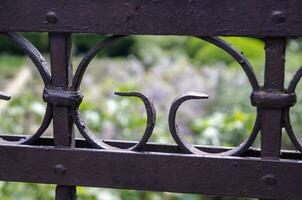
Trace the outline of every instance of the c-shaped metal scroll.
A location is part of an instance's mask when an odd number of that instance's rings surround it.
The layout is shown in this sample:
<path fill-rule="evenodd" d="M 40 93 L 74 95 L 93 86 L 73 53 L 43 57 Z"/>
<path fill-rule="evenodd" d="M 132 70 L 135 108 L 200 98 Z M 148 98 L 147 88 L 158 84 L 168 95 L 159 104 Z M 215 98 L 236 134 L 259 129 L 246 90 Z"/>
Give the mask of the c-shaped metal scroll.
<path fill-rule="evenodd" d="M 139 142 L 131 147 L 127 148 L 129 150 L 137 150 L 135 151 L 141 150 L 148 141 L 151 136 L 154 129 L 156 118 L 156 112 L 153 104 L 146 96 L 141 93 L 137 92 L 115 92 L 115 94 L 121 96 L 136 97 L 142 100 L 144 104 L 146 110 L 147 118 L 147 123 L 145 131 L 143 135 L 143 136 Z M 85 123 L 81 117 L 79 112 L 77 108 L 76 110 L 72 110 L 72 115 L 75 123 L 80 132 L 87 141 L 91 145 L 96 148 L 109 149 L 116 149 L 118 148 L 107 144 L 102 140 L 95 136 L 85 124 Z"/>
<path fill-rule="evenodd" d="M 239 155 L 245 152 L 253 143 L 256 138 L 259 131 L 260 131 L 261 126 L 260 122 L 261 116 L 260 110 L 259 112 L 257 108 L 257 113 L 256 118 L 253 129 L 251 133 L 248 138 L 236 147 L 227 151 L 220 153 L 210 153 L 202 151 L 196 148 L 192 145 L 185 141 L 178 129 L 176 121 L 176 113 L 180 105 L 184 102 L 191 99 L 203 99 L 207 98 L 207 95 L 199 93 L 189 93 L 179 97 L 175 99 L 170 108 L 169 119 L 169 125 L 171 133 L 175 141 L 184 152 L 189 153 L 203 155 L 213 155 L 224 156 Z M 259 90 L 259 85 L 256 77 L 250 64 L 246 58 L 239 52 L 229 44 L 223 40 L 217 37 L 197 37 L 208 42 L 224 50 L 234 58 L 241 66 L 247 76 L 250 83 L 254 91 Z"/>
<path fill-rule="evenodd" d="M 84 74 L 89 64 L 94 57 L 101 51 L 105 48 L 110 45 L 114 42 L 126 36 L 122 35 L 113 35 L 104 40 L 100 42 L 94 47 L 88 51 L 88 52 L 81 61 L 76 71 L 72 84 L 71 89 L 75 91 L 79 91 L 80 84 Z M 130 150 L 140 150 L 147 142 L 151 135 L 154 128 L 155 124 L 156 113 L 152 102 L 144 95 L 138 92 L 118 92 L 117 95 L 124 96 L 129 96 L 136 97 L 140 98 L 143 102 L 145 106 L 147 115 L 147 126 L 144 134 L 141 140 L 135 145 L 127 149 Z M 76 125 L 80 132 L 87 141 L 91 145 L 96 148 L 109 149 L 117 149 L 117 148 L 107 144 L 105 142 L 94 135 L 85 124 L 84 120 L 80 117 L 80 113 L 78 109 L 73 109 L 72 112 L 73 118 Z"/>
<path fill-rule="evenodd" d="M 45 85 L 46 86 L 50 85 L 51 81 L 49 69 L 47 64 L 45 60 L 38 50 L 25 38 L 22 36 L 15 33 L 0 33 L 1 34 L 5 36 L 24 51 L 30 58 L 38 70 L 40 74 Z M 45 131 L 48 127 L 51 121 L 52 117 L 52 111 L 51 106 L 47 105 L 45 114 L 42 123 L 36 133 L 32 135 L 18 141 L 8 141 L 1 139 L 0 144 L 31 144 L 35 142 Z M 6 100 L 10 100 L 10 96 L 3 93 L 1 94 L 0 95 L 0 99 Z"/>
<path fill-rule="evenodd" d="M 289 137 L 295 148 L 301 152 L 302 154 L 302 143 L 296 135 L 291 125 L 289 110 L 290 112 L 290 108 L 285 108 L 283 114 L 283 125 Z M 297 72 L 295 74 L 289 84 L 289 86 L 287 90 L 287 93 L 292 94 L 290 93 L 295 93 L 296 88 L 302 76 L 302 65 Z"/>
<path fill-rule="evenodd" d="M 259 115 L 257 115 L 253 130 L 249 137 L 243 142 L 239 145 L 238 146 L 224 152 L 218 153 L 210 153 L 202 151 L 186 141 L 182 136 L 178 128 L 178 126 L 176 122 L 176 117 L 177 111 L 182 103 L 183 103 L 188 100 L 197 99 L 207 99 L 208 95 L 201 93 L 194 92 L 190 92 L 190 93 L 185 94 L 178 97 L 174 100 L 170 108 L 169 115 L 169 126 L 171 134 L 173 138 L 180 148 L 186 153 L 188 153 L 200 155 L 211 155 L 224 156 L 239 155 L 246 151 L 252 144 L 254 141 L 260 129 L 260 119 Z"/>

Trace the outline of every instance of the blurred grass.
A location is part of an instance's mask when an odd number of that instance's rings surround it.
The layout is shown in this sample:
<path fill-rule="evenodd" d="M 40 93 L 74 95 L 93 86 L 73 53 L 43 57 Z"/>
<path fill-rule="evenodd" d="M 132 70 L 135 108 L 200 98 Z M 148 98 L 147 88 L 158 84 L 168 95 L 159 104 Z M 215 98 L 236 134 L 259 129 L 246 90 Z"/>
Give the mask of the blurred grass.
<path fill-rule="evenodd" d="M 11 76 L 15 74 L 25 62 L 25 58 L 24 57 L 11 55 L 1 54 L 0 57 L 0 76 Z"/>

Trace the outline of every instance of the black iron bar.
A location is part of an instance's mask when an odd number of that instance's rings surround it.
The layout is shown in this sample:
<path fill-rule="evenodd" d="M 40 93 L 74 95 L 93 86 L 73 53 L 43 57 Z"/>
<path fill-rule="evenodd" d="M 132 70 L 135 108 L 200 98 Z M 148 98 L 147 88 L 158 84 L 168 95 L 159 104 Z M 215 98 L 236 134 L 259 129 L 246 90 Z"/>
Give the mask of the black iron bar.
<path fill-rule="evenodd" d="M 52 88 L 59 91 L 63 93 L 69 89 L 72 77 L 72 67 L 70 58 L 71 54 L 71 34 L 65 33 L 50 33 L 49 35 L 51 59 Z M 75 146 L 75 139 L 72 120 L 70 112 L 70 108 L 65 106 L 57 106 L 53 105 L 53 123 L 54 143 L 55 147 L 59 148 L 64 147 L 71 147 L 71 148 Z M 76 200 L 76 186 L 68 186 L 58 185 L 56 189 L 56 200 Z M 66 173 L 66 169 L 64 165 L 60 163 L 56 163 L 53 169 L 59 173 Z"/>
<path fill-rule="evenodd" d="M 159 1 L 141 0 L 125 0 L 103 1 L 97 0 L 84 2 L 81 0 L 65 0 L 63 4 L 61 0 L 14 0 L 14 4 L 9 0 L 0 0 L 0 22 L 1 20 L 0 32 L 15 31 L 80 32 L 114 34 L 120 35 L 129 34 L 174 35 L 188 35 L 211 36 L 218 35 L 241 36 L 255 36 L 259 37 L 272 36 L 297 36 L 302 35 L 302 15 L 301 11 L 302 7 L 302 0 L 243 0 L 163 0 Z M 33 5 L 40 9 L 32 9 Z M 83 12 L 83 16 L 78 14 Z"/>
<path fill-rule="evenodd" d="M 266 60 L 265 65 L 264 84 L 263 91 L 269 94 L 273 94 L 277 93 L 281 94 L 285 93 L 284 88 L 284 76 L 285 52 L 286 38 L 266 38 L 265 41 L 265 46 Z M 282 108 L 263 108 L 259 111 L 262 112 L 261 135 L 261 156 L 263 160 L 276 160 L 280 158 L 281 148 L 282 122 Z M 277 174 L 264 174 L 262 180 L 263 187 L 276 187 L 276 183 L 278 185 Z"/>
<path fill-rule="evenodd" d="M 20 146 L 0 146 L 0 180 L 67 185 L 77 185 L 91 187 L 102 187 L 167 192 L 191 193 L 227 196 L 250 197 L 268 199 L 279 199 L 301 200 L 302 192 L 298 187 L 302 184 L 302 169 L 301 160 L 262 160 L 258 158 L 230 157 L 200 156 L 189 154 L 154 152 L 141 152 L 75 148 L 61 148 L 18 145 Z M 277 184 L 273 186 L 261 184 L 267 174 L 275 174 L 277 179 Z M 62 164 L 57 167 L 57 171 L 53 168 L 58 164 Z M 63 165 L 66 170 L 64 173 Z"/>

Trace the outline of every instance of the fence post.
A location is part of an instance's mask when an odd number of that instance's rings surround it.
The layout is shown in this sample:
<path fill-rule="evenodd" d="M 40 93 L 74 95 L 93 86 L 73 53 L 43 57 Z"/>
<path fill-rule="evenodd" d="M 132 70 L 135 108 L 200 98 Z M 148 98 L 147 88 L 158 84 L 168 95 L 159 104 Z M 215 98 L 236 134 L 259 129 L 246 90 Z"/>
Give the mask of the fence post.
<path fill-rule="evenodd" d="M 266 38 L 265 41 L 265 46 L 266 60 L 265 64 L 264 85 L 263 90 L 270 93 L 273 92 L 284 92 L 284 72 L 285 56 L 285 52 L 286 38 Z M 261 156 L 263 160 L 272 160 L 279 159 L 280 155 L 281 147 L 282 125 L 282 108 L 264 108 L 261 110 L 262 114 L 262 118 L 261 123 L 262 127 L 261 132 Z M 272 175 L 265 175 L 262 179 L 263 184 L 269 187 L 270 184 L 277 184 L 277 179 Z"/>
<path fill-rule="evenodd" d="M 71 54 L 71 34 L 67 33 L 49 33 L 50 48 L 51 70 L 52 83 L 52 87 L 56 89 L 65 90 L 69 89 L 72 78 L 72 66 L 70 58 Z M 54 143 L 55 147 L 59 148 L 62 147 L 69 147 L 71 148 L 75 146 L 75 139 L 72 120 L 70 112 L 70 108 L 63 106 L 53 106 L 53 121 Z M 56 189 L 56 200 L 76 200 L 76 186 L 66 186 L 58 185 Z M 69 170 L 63 167 L 65 166 L 59 166 L 64 170 Z M 54 170 L 57 170 L 58 164 Z"/>

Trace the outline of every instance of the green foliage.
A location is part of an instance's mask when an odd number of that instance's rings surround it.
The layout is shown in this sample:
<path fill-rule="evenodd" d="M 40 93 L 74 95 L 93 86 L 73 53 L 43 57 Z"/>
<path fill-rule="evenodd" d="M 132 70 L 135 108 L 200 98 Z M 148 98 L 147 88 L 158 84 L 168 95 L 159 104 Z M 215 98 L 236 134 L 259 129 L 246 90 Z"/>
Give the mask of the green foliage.
<path fill-rule="evenodd" d="M 0 52 L 3 53 L 8 54 L 21 55 L 23 54 L 22 50 L 17 47 L 16 45 L 12 44 L 12 42 L 8 39 L 5 37 L 1 35 L 0 36 Z"/>
<path fill-rule="evenodd" d="M 88 34 L 74 34 L 73 37 L 73 48 L 76 55 L 86 53 L 89 49 L 93 47 L 99 42 L 103 40 L 109 36 L 104 35 Z M 108 47 L 106 49 L 102 54 L 102 56 L 109 57 L 118 57 L 125 56 L 129 55 L 131 47 L 134 45 L 134 39 L 131 37 L 126 37 L 122 39 L 121 39 Z"/>
<path fill-rule="evenodd" d="M 73 50 L 76 55 L 86 53 L 90 48 L 94 47 L 97 43 L 108 37 L 106 35 L 86 34 L 73 34 L 72 36 L 73 46 Z M 130 50 L 134 43 L 133 37 L 127 37 L 115 43 L 117 44 L 108 47 L 102 56 L 112 57 L 116 57 L 125 56 L 129 55 Z M 48 33 L 22 33 L 22 35 L 28 39 L 37 49 L 43 53 L 49 53 Z M 5 37 L 1 35 L 0 40 L 0 54 L 5 53 L 5 54 L 20 55 L 25 55 L 21 48 L 15 45 Z"/>
<path fill-rule="evenodd" d="M 106 49 L 102 54 L 103 57 L 121 57 L 130 55 L 134 55 L 144 63 L 147 68 L 159 62 L 163 55 L 168 55 L 170 58 L 175 59 L 181 55 L 187 55 L 191 60 L 194 63 L 198 66 L 206 64 L 207 65 L 211 65 L 219 62 L 232 66 L 236 63 L 233 58 L 222 50 L 209 43 L 205 42 L 200 39 L 195 37 L 178 36 L 152 36 L 129 36 L 123 38 L 106 48 Z M 260 67 L 264 57 L 263 48 L 264 47 L 263 42 L 257 39 L 233 37 L 224 37 L 225 40 L 239 49 L 247 56 L 253 65 Z M 98 43 L 108 37 L 107 35 L 87 34 L 73 34 L 73 50 L 76 55 L 83 54 Z M 37 47 L 42 52 L 47 53 L 49 48 L 48 39 L 48 33 L 24 33 L 23 35 Z M 2 36 L 0 39 L 0 54 L 3 52 L 16 55 L 23 55 L 22 49 L 14 45 L 6 38 Z"/>
<path fill-rule="evenodd" d="M 54 191 L 55 187 L 52 185 L 44 185 L 32 184 L 26 183 L 28 184 L 22 183 L 14 183 L 0 182 L 0 192 L 1 200 L 49 200 L 53 200 L 54 198 Z"/>
<path fill-rule="evenodd" d="M 9 77 L 14 75 L 20 68 L 24 63 L 24 57 L 9 55 L 7 55 L 3 54 L 5 55 L 0 55 L 0 76 L 1 78 L 5 77 Z"/>
<path fill-rule="evenodd" d="M 181 56 L 185 55 L 190 58 L 190 61 L 195 64 L 196 67 L 207 65 L 214 65 L 218 63 L 222 63 L 224 65 L 233 66 L 238 65 L 234 59 L 229 54 L 212 44 L 195 37 L 177 36 L 139 36 L 134 38 L 135 42 L 132 48 L 131 53 L 135 55 L 139 59 L 148 67 L 152 66 L 159 63 L 162 58 L 162 55 L 168 55 L 171 59 L 175 59 Z M 251 38 L 229 37 L 224 37 L 222 38 L 239 50 L 248 58 L 252 65 L 258 68 L 261 66 L 264 59 L 264 43 L 260 40 Z"/>
<path fill-rule="evenodd" d="M 37 49 L 42 52 L 48 52 L 49 47 L 48 40 L 48 34 L 46 33 L 25 33 L 21 34 L 26 38 L 28 38 L 28 40 L 30 40 Z"/>
<path fill-rule="evenodd" d="M 35 131 L 37 128 L 36 124 L 41 124 L 45 111 L 46 105 L 41 100 L 37 100 L 38 96 L 34 94 L 30 91 L 26 91 L 21 95 L 23 96 L 13 97 L 10 102 L 10 109 L 5 110 L 0 114 L 6 116 L 6 120 L 1 120 L 0 129 L 0 133 L 4 133 L 7 134 L 11 133 L 18 134 L 29 133 Z"/>
<path fill-rule="evenodd" d="M 239 110 L 234 110 L 228 113 L 218 112 L 214 113 L 201 119 L 195 119 L 192 124 L 192 129 L 195 134 L 194 137 L 195 142 L 198 137 L 198 144 L 216 145 L 232 147 L 232 146 L 236 146 L 246 138 L 247 138 L 249 133 L 248 131 L 252 130 L 255 118 L 254 113 L 245 113 Z"/>
<path fill-rule="evenodd" d="M 235 65 L 236 61 L 227 53 L 223 50 L 210 43 L 201 40 L 200 38 L 188 38 L 186 51 L 188 55 L 193 61 L 195 63 L 200 65 L 201 64 L 212 65 L 218 62 L 231 66 Z M 223 37 L 223 39 L 242 52 L 249 60 L 252 64 L 259 65 L 258 61 L 262 61 L 264 58 L 264 45 L 262 41 L 255 39 L 250 38 L 230 37 Z"/>
<path fill-rule="evenodd" d="M 138 37 L 134 37 L 135 42 L 131 50 L 131 53 L 137 57 L 146 67 L 150 67 L 158 63 L 163 57 L 163 55 L 166 55 L 173 59 L 177 57 L 182 54 L 185 54 L 184 49 L 185 44 L 188 37 L 180 36 L 136 36 Z"/>
<path fill-rule="evenodd" d="M 22 35 L 30 40 L 36 47 L 38 49 L 42 52 L 47 52 L 48 50 L 48 34 L 46 33 L 22 33 Z M 17 55 L 24 55 L 24 54 L 21 48 L 15 45 L 5 37 L 1 35 L 0 38 L 0 54 L 3 53 Z"/>

